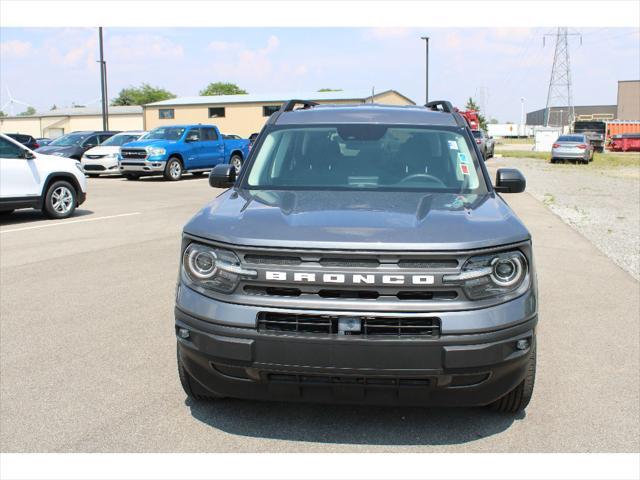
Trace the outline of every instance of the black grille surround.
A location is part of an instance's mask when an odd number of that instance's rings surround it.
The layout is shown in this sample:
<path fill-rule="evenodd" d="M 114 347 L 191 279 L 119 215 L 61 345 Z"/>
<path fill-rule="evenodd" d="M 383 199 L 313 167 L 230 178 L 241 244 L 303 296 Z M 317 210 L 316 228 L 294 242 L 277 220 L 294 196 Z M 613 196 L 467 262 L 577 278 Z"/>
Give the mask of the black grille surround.
<path fill-rule="evenodd" d="M 387 317 L 365 316 L 349 316 L 350 319 L 359 319 L 361 327 L 359 332 L 344 332 L 344 336 L 385 337 L 405 337 L 440 338 L 440 319 L 436 317 Z M 306 334 L 339 335 L 339 320 L 347 316 L 329 315 L 320 315 L 266 312 L 260 312 L 257 317 L 258 330 L 264 332 Z"/>
<path fill-rule="evenodd" d="M 103 171 L 107 169 L 104 166 L 100 165 L 84 165 L 83 168 L 86 171 Z"/>

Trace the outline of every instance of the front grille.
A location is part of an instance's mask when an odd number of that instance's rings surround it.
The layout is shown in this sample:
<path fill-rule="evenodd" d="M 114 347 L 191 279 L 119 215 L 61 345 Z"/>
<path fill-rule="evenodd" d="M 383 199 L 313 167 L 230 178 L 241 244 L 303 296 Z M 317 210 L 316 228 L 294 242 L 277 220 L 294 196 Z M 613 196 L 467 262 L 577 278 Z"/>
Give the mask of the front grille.
<path fill-rule="evenodd" d="M 101 165 L 84 165 L 83 167 L 85 171 L 101 171 L 105 170 L 105 167 Z"/>
<path fill-rule="evenodd" d="M 419 300 L 454 300 L 458 297 L 458 293 L 454 290 L 403 290 L 383 294 L 375 290 L 347 289 L 334 289 L 306 287 L 304 291 L 300 288 L 290 287 L 251 285 L 245 285 L 243 289 L 245 293 L 252 295 L 294 297 L 300 297 L 332 299 L 391 299 L 404 301 Z"/>
<path fill-rule="evenodd" d="M 124 166 L 144 166 L 147 165 L 143 162 L 134 162 L 128 161 L 126 162 L 119 162 Z"/>
<path fill-rule="evenodd" d="M 361 324 L 361 332 L 343 332 L 348 335 L 404 337 L 411 336 L 419 336 L 423 338 L 440 338 L 440 319 L 433 317 L 375 317 L 363 316 L 359 317 Z M 259 331 L 268 332 L 278 332 L 302 334 L 314 334 L 337 335 L 339 331 L 338 327 L 340 316 L 332 315 L 305 315 L 270 312 L 260 312 L 257 319 Z"/>
<path fill-rule="evenodd" d="M 146 150 L 142 149 L 121 149 L 121 155 L 123 159 L 146 159 L 147 155 L 147 154 Z"/>
<path fill-rule="evenodd" d="M 257 255 L 248 254 L 244 256 L 244 260 L 248 263 L 254 264 L 277 265 L 298 265 L 302 263 L 301 257 L 285 256 L 279 256 Z"/>

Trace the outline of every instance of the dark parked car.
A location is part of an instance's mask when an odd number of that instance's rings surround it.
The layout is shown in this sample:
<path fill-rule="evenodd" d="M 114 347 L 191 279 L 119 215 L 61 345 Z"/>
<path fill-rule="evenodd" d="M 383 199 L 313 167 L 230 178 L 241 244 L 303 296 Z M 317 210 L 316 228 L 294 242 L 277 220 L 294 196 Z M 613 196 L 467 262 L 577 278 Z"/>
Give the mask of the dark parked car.
<path fill-rule="evenodd" d="M 251 144 L 252 145 L 254 144 L 259 134 L 257 133 L 252 133 L 249 137 Z"/>
<path fill-rule="evenodd" d="M 97 146 L 118 132 L 119 131 L 77 131 L 62 136 L 54 140 L 46 146 L 37 149 L 38 153 L 72 158 L 76 160 L 80 160 L 85 151 Z"/>
<path fill-rule="evenodd" d="M 33 137 L 31 135 L 15 133 L 8 133 L 6 135 L 12 138 L 33 151 L 41 146 L 37 140 Z"/>
<path fill-rule="evenodd" d="M 52 142 L 53 140 L 49 138 L 44 137 L 42 138 L 36 138 L 36 142 L 38 143 L 40 147 L 45 146 Z"/>
<path fill-rule="evenodd" d="M 175 326 L 178 348 L 178 374 L 186 394 L 193 399 L 228 397 L 366 404 L 398 404 L 442 406 L 489 406 L 501 412 L 519 412 L 526 408 L 534 388 L 538 310 L 537 286 L 530 233 L 503 199 L 504 194 L 523 192 L 526 182 L 519 170 L 498 168 L 494 185 L 466 120 L 447 101 L 431 102 L 425 106 L 319 105 L 313 102 L 290 101 L 270 116 L 239 176 L 232 164 L 215 165 L 209 177 L 210 186 L 229 189 L 221 192 L 183 227 L 180 270 L 176 293 Z"/>

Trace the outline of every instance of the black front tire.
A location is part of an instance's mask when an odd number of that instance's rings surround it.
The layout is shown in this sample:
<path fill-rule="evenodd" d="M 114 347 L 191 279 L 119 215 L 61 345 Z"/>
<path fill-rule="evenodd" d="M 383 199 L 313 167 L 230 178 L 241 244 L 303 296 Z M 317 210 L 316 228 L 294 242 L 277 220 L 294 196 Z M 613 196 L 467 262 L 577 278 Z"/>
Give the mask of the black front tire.
<path fill-rule="evenodd" d="M 177 181 L 181 180 L 183 172 L 183 166 L 180 160 L 175 157 L 171 157 L 167 162 L 165 167 L 164 176 L 165 179 L 171 181 Z"/>
<path fill-rule="evenodd" d="M 125 174 L 124 176 L 127 180 L 134 181 L 139 180 L 139 175 L 133 174 Z"/>
<path fill-rule="evenodd" d="M 62 219 L 70 217 L 75 211 L 77 204 L 77 193 L 73 185 L 66 181 L 60 180 L 51 184 L 47 190 L 44 201 L 43 211 L 46 216 L 53 219 Z M 68 207 L 66 208 L 59 207 L 61 203 L 67 204 L 67 201 L 61 200 L 61 195 L 68 199 Z"/>
<path fill-rule="evenodd" d="M 529 356 L 526 375 L 522 382 L 518 386 L 498 400 L 489 405 L 490 410 L 505 413 L 517 413 L 525 410 L 529 403 L 532 397 L 535 382 L 536 366 L 536 344 L 533 342 Z"/>
<path fill-rule="evenodd" d="M 190 375 L 185 368 L 180 355 L 180 350 L 178 347 L 176 351 L 177 355 L 177 361 L 178 373 L 181 385 L 186 395 L 193 400 L 204 401 L 221 398 L 209 393 L 205 393 L 203 387 L 199 387 L 197 382 Z"/>

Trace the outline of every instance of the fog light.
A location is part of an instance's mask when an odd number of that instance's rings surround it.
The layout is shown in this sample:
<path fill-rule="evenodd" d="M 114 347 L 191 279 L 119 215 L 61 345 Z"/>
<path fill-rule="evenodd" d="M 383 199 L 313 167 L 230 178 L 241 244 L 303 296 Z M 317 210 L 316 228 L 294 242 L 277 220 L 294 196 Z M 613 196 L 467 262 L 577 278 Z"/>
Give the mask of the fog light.
<path fill-rule="evenodd" d="M 526 339 L 521 339 L 516 342 L 516 349 L 521 350 L 526 350 L 529 346 L 529 341 Z"/>
<path fill-rule="evenodd" d="M 181 338 L 185 339 L 189 338 L 190 334 L 189 330 L 188 330 L 184 328 L 179 328 L 178 331 L 178 336 Z"/>

